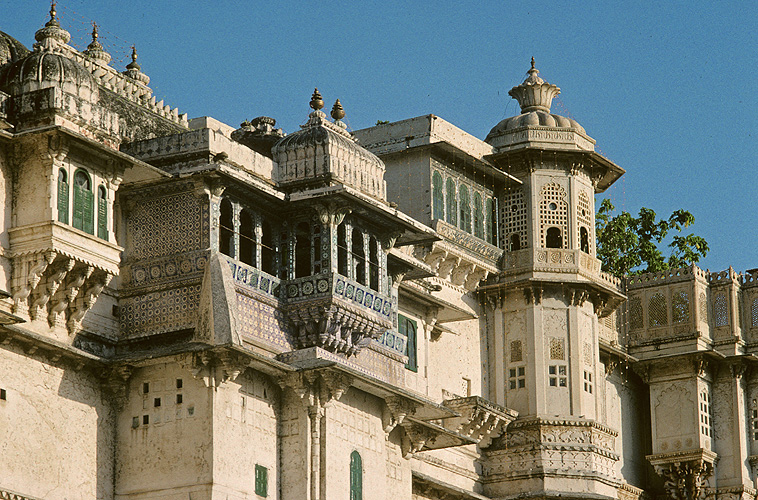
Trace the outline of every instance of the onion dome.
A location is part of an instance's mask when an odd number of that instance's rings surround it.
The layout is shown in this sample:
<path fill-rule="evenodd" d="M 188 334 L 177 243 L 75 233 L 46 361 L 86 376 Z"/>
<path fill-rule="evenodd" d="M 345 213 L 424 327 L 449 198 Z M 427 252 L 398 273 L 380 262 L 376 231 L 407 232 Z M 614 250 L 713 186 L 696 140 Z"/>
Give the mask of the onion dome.
<path fill-rule="evenodd" d="M 8 63 L 13 62 L 24 57 L 29 54 L 30 51 L 22 44 L 14 38 L 0 31 L 0 67 Z"/>
<path fill-rule="evenodd" d="M 102 65 L 107 65 L 111 59 L 111 55 L 107 53 L 98 40 L 98 25 L 93 21 L 92 41 L 84 52 L 87 56 Z"/>
<path fill-rule="evenodd" d="M 123 74 L 145 85 L 149 85 L 150 78 L 145 74 L 141 72 L 141 67 L 136 61 L 138 56 L 135 45 L 132 45 L 132 52 L 131 56 L 132 60 L 126 67 L 126 71 L 123 72 Z"/>
<path fill-rule="evenodd" d="M 585 130 L 573 119 L 550 113 L 552 99 L 560 93 L 560 88 L 543 80 L 535 66 L 534 58 L 532 58 L 528 76 L 523 83 L 510 89 L 509 94 L 518 101 L 521 108 L 521 114 L 503 120 L 490 131 L 485 141 L 490 143 L 492 138 L 522 127 L 531 126 L 541 126 L 555 128 L 572 129 L 585 135 Z"/>
<path fill-rule="evenodd" d="M 35 39 L 38 43 L 35 44 L 35 49 L 40 49 L 53 50 L 59 45 L 67 44 L 70 39 L 70 33 L 61 28 L 56 16 L 56 1 L 51 2 L 50 19 L 42 29 L 38 30 L 35 34 Z"/>
<path fill-rule="evenodd" d="M 340 102 L 336 102 L 331 113 L 337 122 L 333 124 L 322 110 L 325 101 L 315 88 L 310 104 L 312 111 L 306 124 L 301 126 L 300 130 L 284 137 L 273 146 L 272 155 L 278 166 L 278 181 L 284 187 L 296 187 L 304 189 L 340 184 L 352 187 L 378 199 L 385 200 L 386 192 L 384 177 L 384 164 L 378 157 L 359 145 L 340 120 L 346 115 Z"/>

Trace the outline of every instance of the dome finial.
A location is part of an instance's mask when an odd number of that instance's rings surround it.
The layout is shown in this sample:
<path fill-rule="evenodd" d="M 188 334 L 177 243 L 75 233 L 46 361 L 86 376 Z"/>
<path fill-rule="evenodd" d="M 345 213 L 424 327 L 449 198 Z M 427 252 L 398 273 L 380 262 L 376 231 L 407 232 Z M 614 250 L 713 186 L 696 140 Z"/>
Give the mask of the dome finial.
<path fill-rule="evenodd" d="M 317 88 L 315 88 L 310 102 L 309 104 L 311 108 L 317 111 L 323 108 L 324 102 L 322 97 Z"/>
<path fill-rule="evenodd" d="M 346 116 L 343 106 L 338 98 L 335 102 L 331 111 L 331 115 L 333 119 L 338 120 L 340 120 Z"/>
<path fill-rule="evenodd" d="M 93 28 L 92 33 L 92 43 L 97 42 L 97 40 L 99 36 L 98 32 L 98 28 L 97 24 L 93 19 L 92 24 Z"/>
<path fill-rule="evenodd" d="M 122 73 L 133 79 L 138 81 L 146 86 L 150 80 L 148 76 L 141 72 L 141 66 L 136 62 L 138 56 L 135 45 L 131 45 L 131 57 L 132 61 L 126 66 L 126 70 Z"/>
<path fill-rule="evenodd" d="M 535 69 L 535 59 L 533 55 L 531 58 L 531 69 Z"/>
<path fill-rule="evenodd" d="M 107 65 L 110 61 L 111 57 L 104 49 L 98 40 L 99 35 L 98 31 L 98 27 L 95 21 L 92 21 L 93 30 L 92 31 L 92 41 L 84 52 L 87 55 L 91 58 L 105 65 Z"/>
<path fill-rule="evenodd" d="M 531 59 L 531 68 L 527 71 L 528 76 L 523 83 L 511 89 L 508 94 L 518 101 L 521 107 L 522 113 L 539 110 L 544 111 L 549 113 L 551 104 L 553 98 L 560 93 L 560 89 L 556 86 L 545 81 L 539 76 L 539 71 L 535 66 L 535 61 L 533 56 Z"/>
<path fill-rule="evenodd" d="M 49 13 L 50 15 L 50 19 L 46 25 L 49 26 L 54 25 L 58 25 L 58 22 L 56 18 L 57 14 L 56 8 L 57 4 L 57 0 L 52 0 L 51 3 L 51 7 Z"/>
<path fill-rule="evenodd" d="M 70 34 L 65 30 L 61 28 L 57 18 L 56 6 L 58 2 L 51 0 L 50 19 L 43 27 L 35 33 L 35 40 L 40 43 L 34 45 L 36 49 L 55 50 L 59 44 L 67 44 L 70 39 Z"/>
<path fill-rule="evenodd" d="M 127 65 L 126 68 L 129 69 L 140 70 L 141 66 L 136 62 L 138 56 L 135 45 L 132 45 L 131 48 L 132 49 L 131 56 L 132 62 Z"/>

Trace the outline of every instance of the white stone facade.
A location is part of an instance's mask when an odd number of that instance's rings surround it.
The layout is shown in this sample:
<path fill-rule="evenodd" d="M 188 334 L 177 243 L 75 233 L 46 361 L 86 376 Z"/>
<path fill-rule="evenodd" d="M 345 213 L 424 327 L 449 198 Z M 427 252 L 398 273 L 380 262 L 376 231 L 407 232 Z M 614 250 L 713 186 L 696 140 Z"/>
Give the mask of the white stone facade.
<path fill-rule="evenodd" d="M 309 121 L 289 136 L 264 116 L 235 128 L 206 117 L 191 120 L 155 99 L 135 58 L 123 74 L 112 68 L 96 37 L 84 53 L 71 48 L 53 10 L 32 51 L 0 33 L 0 441 L 0 498 L 24 500 L 210 500 L 532 499 L 755 498 L 758 442 L 758 378 L 753 368 L 758 340 L 758 271 L 709 273 L 693 267 L 620 279 L 603 273 L 596 257 L 594 199 L 625 172 L 594 150 L 594 141 L 576 121 L 549 113 L 551 100 L 561 90 L 540 78 L 533 64 L 527 79 L 511 91 L 523 112 L 496 125 L 483 142 L 433 114 L 347 133 L 339 102 L 328 119 L 320 92 L 313 92 Z"/>

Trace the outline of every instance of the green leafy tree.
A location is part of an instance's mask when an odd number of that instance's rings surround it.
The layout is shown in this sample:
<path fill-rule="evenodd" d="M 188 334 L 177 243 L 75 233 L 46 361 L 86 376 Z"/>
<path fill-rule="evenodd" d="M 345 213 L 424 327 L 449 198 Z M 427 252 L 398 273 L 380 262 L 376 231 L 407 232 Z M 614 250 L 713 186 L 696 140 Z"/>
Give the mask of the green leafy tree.
<path fill-rule="evenodd" d="M 691 234 L 687 235 L 675 234 L 668 245 L 671 250 L 669 257 L 665 258 L 660 246 L 670 232 L 680 233 L 694 223 L 695 218 L 690 212 L 683 210 L 675 210 L 668 219 L 658 219 L 654 211 L 646 207 L 641 208 L 636 218 L 624 210 L 616 215 L 614 206 L 609 199 L 604 199 L 599 208 L 596 217 L 597 251 L 603 270 L 618 276 L 662 271 L 671 268 L 676 268 L 696 263 L 707 254 L 709 247 L 704 238 Z"/>

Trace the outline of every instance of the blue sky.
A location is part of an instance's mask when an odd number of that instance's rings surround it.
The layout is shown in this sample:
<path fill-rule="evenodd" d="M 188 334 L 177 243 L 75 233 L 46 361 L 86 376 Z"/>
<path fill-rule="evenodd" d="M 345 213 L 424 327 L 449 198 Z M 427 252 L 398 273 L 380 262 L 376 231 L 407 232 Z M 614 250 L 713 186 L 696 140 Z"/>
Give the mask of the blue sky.
<path fill-rule="evenodd" d="M 691 230 L 707 239 L 712 250 L 700 267 L 720 270 L 732 265 L 739 271 L 758 267 L 758 154 L 756 150 L 757 125 L 758 9 L 749 2 L 463 2 L 313 2 L 281 0 L 276 2 L 208 1 L 111 1 L 59 0 L 58 11 L 61 24 L 72 33 L 72 43 L 83 49 L 89 43 L 90 21 L 100 24 L 101 40 L 120 69 L 128 62 L 129 46 L 136 43 L 140 62 L 158 98 L 192 117 L 208 115 L 235 126 L 244 120 L 267 114 L 289 133 L 306 120 L 310 94 L 317 85 L 329 104 L 339 97 L 347 113 L 346 121 L 353 130 L 372 125 L 378 120 L 399 120 L 432 112 L 482 139 L 499 120 L 517 113 L 517 104 L 506 93 L 523 80 L 533 55 L 543 78 L 562 88 L 552 112 L 576 118 L 596 141 L 599 151 L 628 171 L 607 193 L 619 209 L 635 212 L 644 205 L 665 216 L 682 207 L 697 217 Z M 31 48 L 34 32 L 46 22 L 49 1 L 0 0 L 0 28 Z"/>

